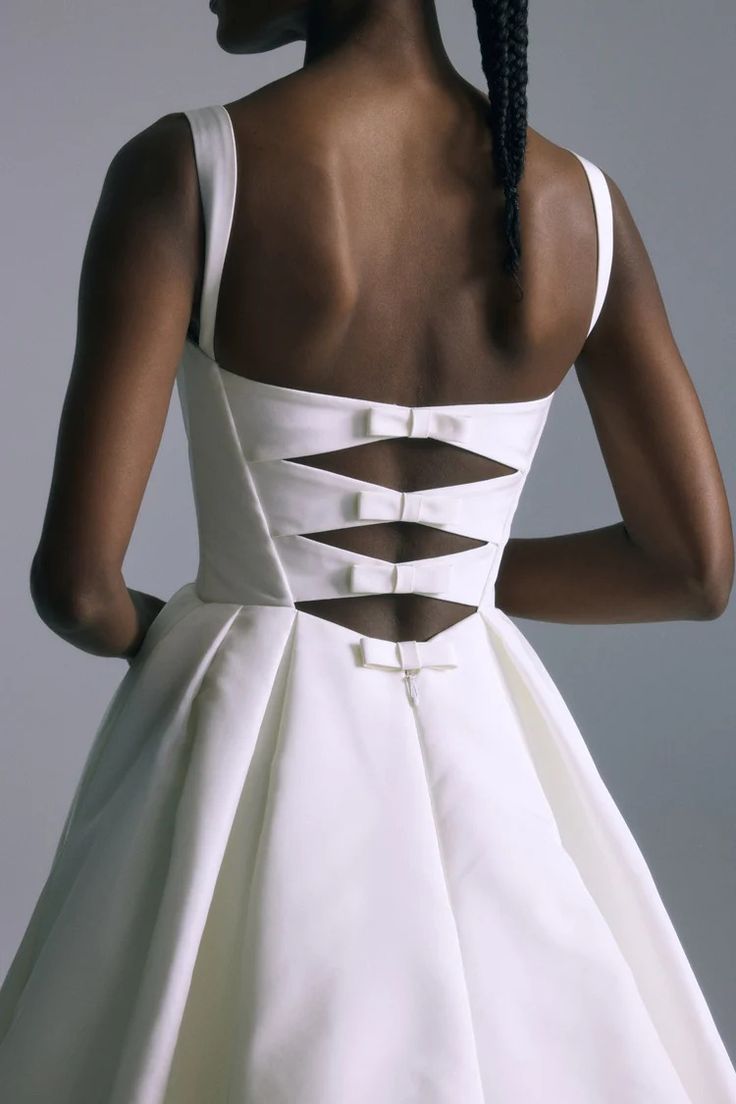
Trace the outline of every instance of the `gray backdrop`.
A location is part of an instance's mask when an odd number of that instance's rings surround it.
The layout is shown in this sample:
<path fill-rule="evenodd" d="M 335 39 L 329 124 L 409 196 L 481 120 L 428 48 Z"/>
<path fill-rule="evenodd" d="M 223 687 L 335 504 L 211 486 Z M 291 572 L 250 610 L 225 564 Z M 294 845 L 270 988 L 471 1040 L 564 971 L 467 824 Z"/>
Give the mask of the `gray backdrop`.
<path fill-rule="evenodd" d="M 73 349 L 77 284 L 85 237 L 108 163 L 123 141 L 167 111 L 229 101 L 301 65 L 304 46 L 295 43 L 269 55 L 232 57 L 218 49 L 206 0 L 131 0 L 105 5 L 96 0 L 28 1 L 7 7 L 0 51 L 3 175 L 1 204 L 4 385 L 0 416 L 0 478 L 2 482 L 2 730 L 0 737 L 0 972 L 3 976 L 45 877 L 71 795 L 103 709 L 126 668 L 124 661 L 87 656 L 54 636 L 37 617 L 29 596 L 28 572 L 46 504 L 57 425 Z M 554 4 L 532 3 L 530 18 L 530 123 L 558 143 L 573 148 L 603 167 L 622 188 L 652 256 L 676 339 L 695 380 L 730 488 L 734 455 L 734 283 L 736 149 L 731 123 L 735 95 L 736 13 L 732 0 L 648 0 L 559 0 Z M 724 616 L 713 622 L 591 627 L 560 626 L 518 621 L 565 695 L 604 778 L 639 842 L 730 1050 L 736 1059 L 736 958 L 731 940 L 736 914 L 734 602 Z M 558 393 L 512 534 L 537 535 L 605 525 L 619 516 L 573 372 Z M 195 574 L 195 530 L 180 412 L 176 395 L 124 567 L 127 584 L 166 597 Z M 459 70 L 483 87 L 471 0 L 437 0 L 448 50 Z"/>

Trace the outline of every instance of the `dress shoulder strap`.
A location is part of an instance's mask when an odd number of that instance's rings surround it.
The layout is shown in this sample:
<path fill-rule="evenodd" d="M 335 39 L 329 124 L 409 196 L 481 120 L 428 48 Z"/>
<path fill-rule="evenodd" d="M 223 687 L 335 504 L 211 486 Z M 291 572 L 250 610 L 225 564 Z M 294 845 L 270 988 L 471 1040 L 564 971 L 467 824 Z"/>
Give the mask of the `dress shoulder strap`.
<path fill-rule="evenodd" d="M 586 337 L 590 335 L 602 309 L 609 283 L 613 256 L 613 215 L 610 191 L 605 175 L 598 166 L 574 150 L 568 150 L 580 160 L 586 172 L 592 196 L 597 230 L 597 269 L 596 292 L 591 319 Z"/>
<path fill-rule="evenodd" d="M 221 277 L 233 219 L 237 182 L 237 156 L 234 132 L 229 113 L 223 105 L 212 105 L 184 111 L 191 127 L 204 220 L 205 236 L 205 253 L 201 299 L 199 306 L 199 346 L 208 357 L 214 360 L 214 332 Z"/>

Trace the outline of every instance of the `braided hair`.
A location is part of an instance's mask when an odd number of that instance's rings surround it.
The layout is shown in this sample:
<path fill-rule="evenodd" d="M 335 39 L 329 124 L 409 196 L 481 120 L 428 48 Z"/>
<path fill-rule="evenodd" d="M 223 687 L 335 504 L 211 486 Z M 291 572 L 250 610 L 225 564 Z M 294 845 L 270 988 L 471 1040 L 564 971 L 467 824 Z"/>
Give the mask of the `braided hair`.
<path fill-rule="evenodd" d="M 528 37 L 528 0 L 473 0 L 480 46 L 482 67 L 488 86 L 489 100 L 488 123 L 492 136 L 492 160 L 496 177 L 503 186 L 505 196 L 504 227 L 506 242 L 503 270 L 512 276 L 524 296 L 518 276 L 521 257 L 521 243 L 518 188 L 524 169 L 527 125 Z"/>

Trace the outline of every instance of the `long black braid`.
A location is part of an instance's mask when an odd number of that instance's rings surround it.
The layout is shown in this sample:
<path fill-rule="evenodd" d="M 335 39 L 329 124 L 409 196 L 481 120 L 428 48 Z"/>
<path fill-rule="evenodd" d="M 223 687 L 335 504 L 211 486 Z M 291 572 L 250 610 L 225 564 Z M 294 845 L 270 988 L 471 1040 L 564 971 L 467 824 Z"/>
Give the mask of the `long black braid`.
<path fill-rule="evenodd" d="M 528 0 L 473 0 L 481 53 L 482 68 L 488 85 L 489 101 L 488 122 L 492 136 L 492 157 L 496 178 L 502 184 L 505 196 L 504 227 L 507 248 L 503 263 L 503 270 L 511 275 L 524 296 L 518 276 L 521 257 L 521 242 L 518 189 L 524 170 L 526 145 L 528 64 L 527 59 L 528 33 Z"/>

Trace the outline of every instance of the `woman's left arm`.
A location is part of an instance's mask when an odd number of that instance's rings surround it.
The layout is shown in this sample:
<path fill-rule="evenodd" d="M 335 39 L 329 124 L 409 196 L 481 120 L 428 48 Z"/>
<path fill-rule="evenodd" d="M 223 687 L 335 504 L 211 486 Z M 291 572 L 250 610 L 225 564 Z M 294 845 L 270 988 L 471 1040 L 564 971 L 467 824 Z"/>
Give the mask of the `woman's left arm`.
<path fill-rule="evenodd" d="M 76 345 L 58 431 L 50 490 L 40 539 L 31 566 L 30 589 L 38 614 L 53 631 L 72 644 L 92 654 L 131 658 L 139 647 L 149 623 L 163 605 L 160 599 L 125 587 L 122 565 L 163 431 L 197 289 L 202 250 L 198 186 L 188 121 L 180 112 L 162 117 L 123 145 L 109 164 L 91 226 L 82 263 L 78 300 Z"/>

